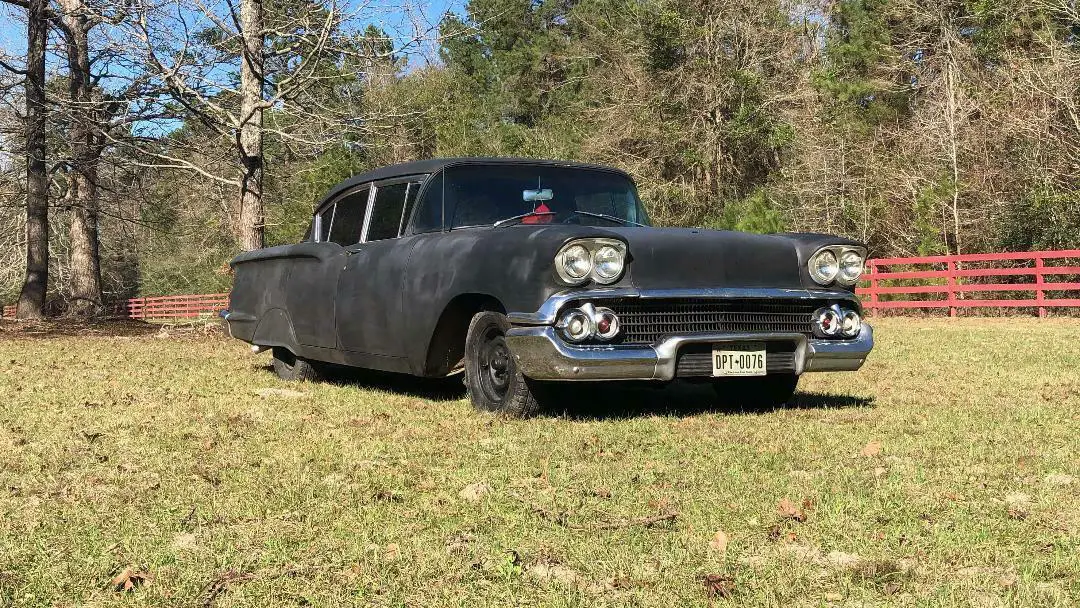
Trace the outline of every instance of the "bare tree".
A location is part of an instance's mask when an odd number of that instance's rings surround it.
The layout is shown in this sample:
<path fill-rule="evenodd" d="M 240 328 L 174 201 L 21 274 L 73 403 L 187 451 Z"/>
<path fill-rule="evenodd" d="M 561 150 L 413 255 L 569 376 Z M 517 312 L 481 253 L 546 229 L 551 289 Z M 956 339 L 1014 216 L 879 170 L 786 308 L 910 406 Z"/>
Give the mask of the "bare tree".
<path fill-rule="evenodd" d="M 89 32 L 99 20 L 81 0 L 59 0 L 64 31 L 68 70 L 68 98 L 65 108 L 69 114 L 69 130 L 67 134 L 70 150 L 70 166 L 64 203 L 70 210 L 70 271 L 68 313 L 80 315 L 95 315 L 103 310 L 98 228 L 97 169 L 104 138 L 95 130 L 97 104 L 92 95 Z"/>
<path fill-rule="evenodd" d="M 238 240 L 242 250 L 252 250 L 264 247 L 263 168 L 263 113 L 265 108 L 264 91 L 264 60 L 265 32 L 263 26 L 263 0 L 241 0 L 240 15 L 242 40 L 240 82 L 240 93 L 241 101 L 238 140 L 241 167 L 240 196 L 236 225 Z"/>
<path fill-rule="evenodd" d="M 24 75 L 25 91 L 25 110 L 24 129 L 26 172 L 26 262 L 25 276 L 16 309 L 17 318 L 38 319 L 43 317 L 48 284 L 49 237 L 48 218 L 48 181 L 45 138 L 47 108 L 45 92 L 45 58 L 49 13 L 47 0 L 3 0 L 27 9 L 27 46 L 25 70 L 19 70 Z"/>

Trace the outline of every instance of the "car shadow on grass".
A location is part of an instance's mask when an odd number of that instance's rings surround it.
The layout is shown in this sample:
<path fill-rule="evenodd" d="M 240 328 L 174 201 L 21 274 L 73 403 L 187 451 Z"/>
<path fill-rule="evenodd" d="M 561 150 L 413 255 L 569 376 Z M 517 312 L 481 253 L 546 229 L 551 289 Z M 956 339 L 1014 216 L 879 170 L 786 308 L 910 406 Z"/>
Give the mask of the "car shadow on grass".
<path fill-rule="evenodd" d="M 610 420 L 657 416 L 683 417 L 708 414 L 766 413 L 770 408 L 746 408 L 740 403 L 720 398 L 708 384 L 674 382 L 666 385 L 654 385 L 643 383 L 576 384 L 558 388 L 554 397 L 550 402 L 559 405 L 546 407 L 540 415 L 580 420 Z M 771 410 L 829 409 L 872 406 L 874 398 L 828 393 L 797 392 L 791 403 Z"/>
<path fill-rule="evenodd" d="M 444 378 L 426 378 L 388 372 L 322 364 L 320 371 L 322 375 L 320 382 L 360 389 L 377 390 L 435 401 L 452 401 L 466 398 L 466 390 L 460 373 Z M 260 368 L 274 375 L 273 365 L 266 365 Z"/>
<path fill-rule="evenodd" d="M 640 382 L 599 382 L 595 383 L 567 383 L 558 386 L 548 385 L 548 392 L 539 416 L 584 420 L 605 420 L 660 416 L 682 417 L 714 413 L 761 413 L 769 410 L 744 408 L 741 404 L 720 399 L 709 384 L 678 382 L 659 384 Z M 360 389 L 379 390 L 434 401 L 455 401 L 468 397 L 460 373 L 444 378 L 424 378 L 408 375 L 346 367 L 327 366 L 323 368 L 323 382 Z M 792 410 L 870 407 L 874 398 L 826 393 L 797 392 L 792 402 L 778 409 Z M 273 366 L 267 365 L 261 368 L 272 374 Z"/>

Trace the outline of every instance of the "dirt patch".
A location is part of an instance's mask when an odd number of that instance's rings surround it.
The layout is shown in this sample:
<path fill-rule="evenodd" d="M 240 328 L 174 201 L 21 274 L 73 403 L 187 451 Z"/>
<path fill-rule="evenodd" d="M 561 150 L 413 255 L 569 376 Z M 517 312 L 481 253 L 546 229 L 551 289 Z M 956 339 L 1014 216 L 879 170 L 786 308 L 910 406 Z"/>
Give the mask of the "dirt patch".
<path fill-rule="evenodd" d="M 109 319 L 93 320 L 69 319 L 52 319 L 41 321 L 18 321 L 5 319 L 0 322 L 0 340 L 49 339 L 79 337 L 83 338 L 102 337 L 198 337 L 223 335 L 222 329 L 215 323 L 204 323 L 166 324 L 127 319 Z"/>

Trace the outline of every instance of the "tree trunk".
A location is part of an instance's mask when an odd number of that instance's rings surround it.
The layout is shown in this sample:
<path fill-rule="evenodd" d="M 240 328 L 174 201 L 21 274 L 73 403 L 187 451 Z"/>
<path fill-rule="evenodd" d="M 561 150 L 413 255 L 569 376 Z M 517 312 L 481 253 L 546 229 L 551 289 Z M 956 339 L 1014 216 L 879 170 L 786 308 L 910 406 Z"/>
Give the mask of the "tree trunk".
<path fill-rule="evenodd" d="M 83 0 L 60 0 L 63 13 L 69 74 L 69 101 L 67 110 L 70 118 L 69 141 L 72 165 L 68 177 L 68 190 L 65 198 L 71 212 L 69 235 L 71 244 L 68 314 L 93 317 L 103 312 L 97 220 L 97 161 L 100 151 L 94 129 L 95 114 L 91 88 L 88 31 L 90 27 Z"/>
<path fill-rule="evenodd" d="M 263 179 L 262 127 L 264 106 L 263 91 L 264 65 L 264 35 L 262 23 L 262 0 L 241 0 L 240 17 L 244 44 L 240 76 L 241 96 L 240 122 L 237 136 L 241 165 L 241 179 L 239 203 L 235 227 L 237 239 L 242 250 L 258 249 L 264 247 Z"/>
<path fill-rule="evenodd" d="M 17 305 L 17 319 L 38 319 L 43 317 L 48 281 L 49 234 L 48 225 L 48 179 L 45 160 L 46 105 L 45 98 L 45 53 L 47 34 L 46 9 L 48 0 L 29 0 L 27 11 L 28 32 L 25 89 L 26 110 L 25 129 L 27 173 L 26 216 L 26 270 L 24 282 Z"/>

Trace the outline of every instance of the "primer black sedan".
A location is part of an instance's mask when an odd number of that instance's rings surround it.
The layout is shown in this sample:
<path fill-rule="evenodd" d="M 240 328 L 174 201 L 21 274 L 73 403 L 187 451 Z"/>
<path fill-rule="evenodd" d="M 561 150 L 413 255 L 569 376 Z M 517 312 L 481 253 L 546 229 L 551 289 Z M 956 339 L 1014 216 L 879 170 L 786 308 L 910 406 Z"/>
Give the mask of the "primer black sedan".
<path fill-rule="evenodd" d="M 323 362 L 438 378 L 461 371 L 475 407 L 519 417 L 535 413 L 553 382 L 631 380 L 665 382 L 680 379 L 709 382 L 749 404 L 775 405 L 789 401 L 803 372 L 857 370 L 872 349 L 873 337 L 853 288 L 864 268 L 865 247 L 854 241 L 820 234 L 754 234 L 686 228 L 652 228 L 630 176 L 614 168 L 530 159 L 430 159 L 391 166 L 353 177 L 333 188 L 316 208 L 307 237 L 302 242 L 243 253 L 231 261 L 235 276 L 229 310 L 222 312 L 231 336 L 253 344 L 253 351 L 272 349 L 274 369 L 285 380 L 316 379 Z"/>

